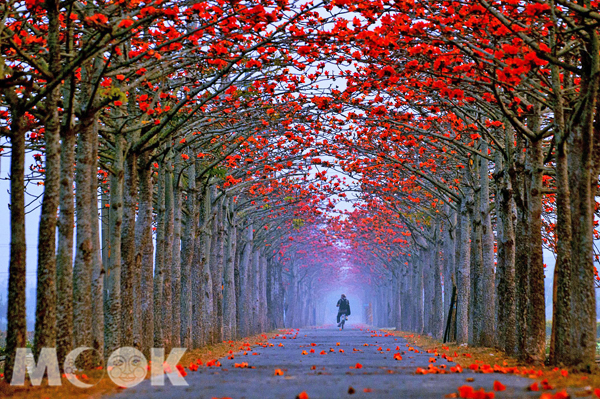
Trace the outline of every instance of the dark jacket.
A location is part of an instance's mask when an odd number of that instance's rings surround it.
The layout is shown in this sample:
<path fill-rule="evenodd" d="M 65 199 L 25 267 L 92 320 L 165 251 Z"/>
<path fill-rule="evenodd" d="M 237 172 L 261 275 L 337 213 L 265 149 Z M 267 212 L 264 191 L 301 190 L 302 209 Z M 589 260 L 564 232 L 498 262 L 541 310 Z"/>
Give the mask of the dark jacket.
<path fill-rule="evenodd" d="M 336 306 L 339 307 L 339 311 L 337 312 L 341 313 L 344 312 L 345 314 L 349 316 L 351 314 L 349 300 L 345 298 L 338 300 L 338 302 Z"/>

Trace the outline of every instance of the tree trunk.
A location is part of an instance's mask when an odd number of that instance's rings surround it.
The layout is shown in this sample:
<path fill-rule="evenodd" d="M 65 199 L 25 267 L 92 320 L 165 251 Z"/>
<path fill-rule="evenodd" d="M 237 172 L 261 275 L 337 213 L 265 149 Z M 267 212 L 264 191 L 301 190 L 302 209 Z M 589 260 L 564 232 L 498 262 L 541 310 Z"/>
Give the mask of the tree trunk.
<path fill-rule="evenodd" d="M 407 266 L 407 272 L 408 276 L 407 283 L 408 288 L 407 293 L 410 293 L 411 296 L 407 295 L 406 300 L 408 304 L 408 308 L 406 313 L 408 317 L 406 329 L 408 331 L 416 331 L 416 302 L 414 301 L 415 293 L 415 285 L 414 287 L 415 273 L 414 268 L 411 260 Z"/>
<path fill-rule="evenodd" d="M 77 144 L 76 164 L 75 169 L 76 197 L 76 250 L 73 271 L 73 311 L 74 347 L 91 347 L 93 343 L 92 336 L 92 300 L 91 296 L 92 290 L 92 221 L 95 215 L 89 213 L 93 203 L 92 194 L 92 181 L 89 176 L 92 172 L 93 135 L 97 135 L 97 125 L 95 117 L 90 117 L 82 123 L 82 127 Z M 83 352 L 78 359 L 83 368 L 90 368 L 92 358 L 90 352 Z M 111 197 L 113 187 L 111 183 Z"/>
<path fill-rule="evenodd" d="M 439 234 L 439 225 L 436 223 L 436 231 L 435 235 L 436 239 L 435 245 L 433 246 L 434 252 L 432 255 L 433 264 L 432 265 L 433 276 L 432 276 L 434 287 L 434 296 L 432 310 L 432 333 L 434 338 L 439 339 L 443 339 L 443 319 L 444 321 L 443 308 L 442 275 L 443 272 L 442 267 L 442 262 L 440 250 L 440 243 L 436 236 Z"/>
<path fill-rule="evenodd" d="M 470 201 L 470 193 L 467 198 L 462 198 L 461 202 L 460 215 L 461 220 L 460 225 L 460 254 L 456 272 L 457 276 L 457 335 L 456 339 L 458 344 L 467 343 L 469 338 L 469 313 L 470 291 L 470 260 L 471 246 L 469 246 L 471 222 L 468 202 Z"/>
<path fill-rule="evenodd" d="M 207 338 L 207 330 L 211 327 L 207 324 L 208 318 L 206 311 L 210 309 L 208 303 L 212 301 L 212 288 L 210 278 L 210 273 L 207 267 L 207 248 L 209 244 L 205 241 L 210 241 L 202 229 L 204 225 L 210 217 L 209 211 L 210 207 L 210 199 L 206 199 L 205 190 L 199 189 L 196 194 L 199 206 L 198 211 L 198 219 L 194 223 L 194 233 L 195 239 L 193 260 L 190 271 L 192 282 L 192 287 L 198 287 L 192 290 L 192 317 L 191 321 L 192 329 L 192 343 L 194 348 L 202 347 L 206 342 Z M 209 274 L 205 274 L 207 270 Z"/>
<path fill-rule="evenodd" d="M 424 318 L 423 279 L 423 267 L 421 262 L 417 261 L 418 262 L 414 262 L 415 282 L 416 304 L 416 327 L 415 332 L 421 334 L 424 330 Z M 384 317 L 384 321 L 387 322 L 387 311 Z M 384 306 L 388 307 L 387 305 L 384 301 Z"/>
<path fill-rule="evenodd" d="M 482 319 L 485 317 L 483 313 L 483 295 L 482 286 L 483 281 L 482 232 L 480 208 L 481 197 L 478 194 L 473 197 L 473 205 L 469 209 L 472 224 L 470 250 L 471 250 L 470 261 L 470 279 L 471 283 L 470 298 L 471 307 L 470 311 L 469 328 L 469 344 L 479 346 L 481 345 L 481 333 Z M 473 180 L 476 181 L 479 175 L 479 167 L 474 167 L 473 176 Z M 479 166 L 475 163 L 474 165 Z"/>
<path fill-rule="evenodd" d="M 166 227 L 165 194 L 166 166 L 161 163 L 158 173 L 157 207 L 156 245 L 154 274 L 153 285 L 153 306 L 154 336 L 154 347 L 160 348 L 164 346 L 163 333 L 163 319 L 162 315 L 163 301 L 163 273 L 165 264 L 164 259 L 166 243 Z"/>
<path fill-rule="evenodd" d="M 95 134 L 90 137 L 91 141 L 92 153 L 90 167 L 90 179 L 93 183 L 90 185 L 91 199 L 90 206 L 92 242 L 92 290 L 91 294 L 92 298 L 92 347 L 95 351 L 93 357 L 93 366 L 98 367 L 103 363 L 104 357 L 104 332 L 103 330 L 105 321 L 104 312 L 104 285 L 105 271 L 103 263 L 107 259 L 102 259 L 101 254 L 99 217 L 98 206 L 98 135 Z"/>
<path fill-rule="evenodd" d="M 456 231 L 456 211 L 447 204 L 445 206 L 445 212 L 449 219 L 444 221 L 443 232 L 443 249 L 444 289 L 444 329 L 447 324 L 453 287 L 455 284 L 455 246 L 457 229 Z"/>
<path fill-rule="evenodd" d="M 24 167 L 25 159 L 25 135 L 26 127 L 25 120 L 14 104 L 11 104 L 12 108 L 11 134 L 10 199 L 10 228 L 11 232 L 10 247 L 8 293 L 6 356 L 4 371 L 5 377 L 9 383 L 12 379 L 15 357 L 17 348 L 25 348 L 27 341 L 26 305 L 26 249 L 25 226 L 25 171 Z"/>
<path fill-rule="evenodd" d="M 106 280 L 105 330 L 105 354 L 109 354 L 121 346 L 121 298 L 120 294 L 121 260 L 121 239 L 123 192 L 124 164 L 123 153 L 125 143 L 122 136 L 116 134 L 115 139 L 114 159 L 112 167 L 113 171 L 110 181 L 110 194 L 109 239 L 110 245 L 108 265 Z"/>
<path fill-rule="evenodd" d="M 108 179 L 100 182 L 100 189 L 101 191 L 100 195 L 101 207 L 100 214 L 101 218 L 100 222 L 101 230 L 101 256 L 105 270 L 103 285 L 103 304 L 106 299 L 106 289 L 107 273 L 110 255 L 110 235 L 109 231 L 110 221 L 110 203 L 109 186 Z"/>
<path fill-rule="evenodd" d="M 122 346 L 133 346 L 134 342 L 134 301 L 136 300 L 134 296 L 135 263 L 136 247 L 135 243 L 136 241 L 136 210 L 138 199 L 138 165 L 137 154 L 129 152 L 125 161 L 124 183 L 123 222 L 121 244 L 122 263 L 121 266 L 121 299 L 122 321 Z M 128 142 L 133 142 L 129 137 Z"/>
<path fill-rule="evenodd" d="M 530 234 L 527 215 L 529 197 L 527 196 L 529 181 L 524 177 L 523 140 L 517 136 L 517 146 L 515 152 L 515 157 L 514 164 L 511 168 L 511 180 L 513 189 L 517 215 L 515 236 L 521 238 L 516 240 L 515 253 L 516 308 L 517 334 L 517 353 L 521 356 L 526 356 L 526 344 L 528 311 L 529 293 L 528 284 L 529 262 L 529 249 L 527 241 L 529 240 Z"/>
<path fill-rule="evenodd" d="M 454 255 L 455 268 L 454 271 L 454 285 L 458 287 L 458 270 L 461 264 L 462 242 L 462 221 L 461 212 L 462 202 L 466 199 L 463 197 L 459 199 L 456 205 L 456 221 L 454 245 L 455 250 Z M 457 296 L 455 299 L 456 309 L 458 309 L 458 288 L 457 289 Z M 451 330 L 455 333 L 454 329 Z M 453 337 L 456 339 L 456 336 Z"/>
<path fill-rule="evenodd" d="M 393 326 L 395 326 L 398 331 L 400 330 L 399 326 L 400 318 L 400 304 L 399 300 L 400 296 L 399 277 L 398 274 L 399 272 L 396 267 L 392 263 L 391 268 L 392 284 L 392 300 L 393 298 L 392 307 L 392 319 L 391 321 Z"/>
<path fill-rule="evenodd" d="M 587 132 L 577 130 L 570 133 L 570 142 L 568 155 L 569 163 L 569 179 L 571 207 L 571 227 L 572 231 L 571 248 L 571 312 L 573 316 L 571 320 L 571 351 L 572 355 L 567 364 L 577 366 L 584 370 L 595 369 L 595 348 L 596 326 L 593 254 L 593 221 L 594 195 L 596 190 L 591 190 L 592 182 L 597 183 L 597 176 L 592 177 L 590 171 L 590 154 L 588 150 L 589 136 Z"/>
<path fill-rule="evenodd" d="M 434 287 L 434 281 L 432 259 L 433 252 L 430 243 L 427 248 L 421 249 L 419 251 L 419 256 L 418 260 L 422 268 L 423 282 L 423 297 L 424 333 L 433 333 L 432 323 L 433 315 Z"/>
<path fill-rule="evenodd" d="M 205 292 L 204 279 L 204 269 L 206 261 L 205 251 L 206 245 L 204 239 L 204 235 L 200 230 L 196 222 L 195 231 L 193 259 L 191 266 L 190 273 L 192 284 L 192 299 L 192 316 L 190 320 L 191 338 L 193 348 L 198 348 L 204 345 L 207 326 L 204 322 L 205 315 L 204 310 L 205 303 L 209 300 L 209 294 Z"/>
<path fill-rule="evenodd" d="M 480 214 L 482 234 L 482 307 L 481 330 L 480 344 L 485 347 L 493 347 L 495 344 L 495 333 L 496 329 L 495 318 L 495 290 L 494 239 L 490 211 L 490 196 L 489 183 L 488 160 L 482 157 L 480 159 Z M 488 146 L 486 141 L 482 140 L 481 150 L 485 155 L 488 151 Z"/>
<path fill-rule="evenodd" d="M 498 246 L 496 271 L 497 291 L 496 299 L 497 319 L 497 335 L 496 346 L 508 354 L 513 356 L 517 354 L 516 317 L 515 254 L 515 234 L 513 220 L 514 201 L 512 197 L 511 181 L 508 177 L 508 169 L 503 168 L 501 155 L 498 151 L 496 158 L 496 168 L 497 172 L 496 193 L 497 237 Z"/>
<path fill-rule="evenodd" d="M 172 347 L 181 347 L 181 253 L 181 210 L 182 194 L 181 185 L 179 177 L 182 171 L 181 161 L 176 164 L 173 180 L 173 191 L 174 195 L 173 206 L 173 233 L 171 270 L 172 280 L 172 329 L 171 338 Z"/>
<path fill-rule="evenodd" d="M 542 246 L 542 197 L 543 157 L 541 140 L 530 142 L 531 150 L 528 165 L 531 182 L 529 193 L 529 227 L 531 234 L 528 241 L 530 258 L 528 278 L 529 278 L 529 295 L 527 329 L 527 361 L 542 364 L 545 360 L 545 314 L 544 269 Z"/>
<path fill-rule="evenodd" d="M 224 242 L 223 199 L 219 199 L 216 203 L 216 208 L 212 225 L 210 267 L 212 280 L 213 298 L 213 318 L 211 343 L 221 342 L 223 338 L 223 287 L 224 255 Z M 213 189 L 211 197 L 216 196 L 216 190 Z"/>
<path fill-rule="evenodd" d="M 181 340 L 183 347 L 192 348 L 192 320 L 193 314 L 192 287 L 198 288 L 192 284 L 192 277 L 191 273 L 194 250 L 196 228 L 198 221 L 198 213 L 196 204 L 197 198 L 195 179 L 196 179 L 195 162 L 192 162 L 188 169 L 188 183 L 186 200 L 187 214 L 185 218 L 185 224 L 182 242 L 181 265 Z"/>
<path fill-rule="evenodd" d="M 234 281 L 235 287 L 236 309 L 235 321 L 236 325 L 236 338 L 240 338 L 244 337 L 241 333 L 241 328 L 243 315 L 242 298 L 241 262 L 242 252 L 239 243 L 241 241 L 240 237 L 243 233 L 238 224 L 236 227 L 236 241 L 233 245 L 235 246 L 234 261 Z M 235 213 L 234 216 L 237 224 L 239 223 Z M 235 207 L 232 211 L 235 212 Z"/>
<path fill-rule="evenodd" d="M 252 308 L 252 328 L 250 333 L 253 334 L 260 332 L 260 303 L 259 305 L 260 297 L 259 287 L 260 281 L 260 257 L 257 249 L 253 248 L 250 273 L 250 288 Z M 291 327 L 294 327 L 298 325 L 296 319 L 300 318 L 300 314 L 296 314 L 300 311 L 295 304 L 298 298 L 294 296 L 291 298 L 293 315 L 293 323 Z M 295 286 L 295 291 L 298 289 Z"/>
<path fill-rule="evenodd" d="M 44 192 L 42 202 L 38 236 L 38 251 L 35 330 L 33 351 L 36 360 L 42 348 L 48 347 L 52 348 L 56 347 L 56 236 L 57 212 L 59 204 L 61 151 L 59 102 L 61 98 L 62 84 L 57 84 L 55 88 L 50 91 L 45 102 L 45 124 L 44 138 L 45 144 L 45 163 Z M 59 2 L 55 0 L 49 0 L 44 3 L 47 14 L 47 28 L 48 59 L 52 75 L 58 75 L 61 71 L 61 55 L 59 9 Z"/>
<path fill-rule="evenodd" d="M 263 332 L 267 331 L 268 322 L 267 319 L 267 306 L 266 291 L 267 265 L 266 258 L 261 255 L 260 258 L 260 282 L 259 289 L 260 295 L 259 299 L 260 309 L 260 328 L 259 332 Z"/>
<path fill-rule="evenodd" d="M 172 347 L 172 325 L 173 321 L 172 310 L 172 275 L 171 271 L 172 265 L 172 256 L 174 225 L 173 178 L 171 162 L 167 162 L 165 173 L 165 226 L 164 257 L 162 267 L 163 290 L 162 295 L 162 307 L 160 310 L 162 317 L 162 324 L 163 346 L 168 354 Z"/>
<path fill-rule="evenodd" d="M 410 279 L 411 277 L 410 268 L 408 265 L 408 261 L 402 265 L 400 282 L 401 284 L 400 290 L 402 303 L 401 306 L 401 311 L 402 317 L 400 321 L 399 331 L 411 331 L 411 320 L 410 316 L 412 311 L 411 292 L 411 288 Z M 371 312 L 372 316 L 372 306 L 370 302 Z M 366 321 L 369 323 L 369 320 Z"/>
<path fill-rule="evenodd" d="M 62 140 L 61 165 L 60 196 L 58 228 L 57 271 L 57 354 L 59 365 L 63 365 L 65 357 L 73 349 L 73 260 L 74 220 L 73 179 L 74 174 L 76 134 L 74 130 L 69 128 L 63 131 Z"/>
<path fill-rule="evenodd" d="M 139 193 L 138 216 L 135 227 L 136 247 L 134 276 L 139 276 L 134 282 L 133 292 L 135 297 L 134 304 L 134 341 L 145 355 L 149 355 L 154 341 L 153 277 L 154 273 L 154 247 L 152 236 L 153 204 L 152 205 L 153 193 L 152 169 L 149 164 L 149 153 L 143 153 L 139 158 L 138 164 L 139 172 Z"/>
<path fill-rule="evenodd" d="M 267 309 L 268 329 L 272 331 L 275 327 L 275 290 L 275 283 L 274 278 L 275 278 L 273 265 L 271 261 L 267 259 Z"/>
<path fill-rule="evenodd" d="M 582 97 L 576 105 L 577 114 L 569 119 L 576 121 L 571 127 L 568 138 L 568 150 L 567 154 L 570 197 L 571 235 L 571 299 L 571 355 L 567 364 L 586 371 L 595 370 L 596 324 L 596 300 L 594 282 L 594 212 L 600 162 L 597 156 L 600 152 L 600 102 L 598 98 L 600 90 L 600 34 L 593 24 L 588 24 L 586 30 L 589 38 L 586 43 L 585 50 L 581 51 L 581 63 L 582 75 L 580 91 Z M 590 6 L 590 2 L 585 2 L 586 7 Z"/>
<path fill-rule="evenodd" d="M 557 193 L 556 198 L 557 220 L 556 224 L 557 250 L 557 256 L 554 270 L 553 291 L 553 304 L 552 329 L 549 358 L 550 364 L 557 365 L 567 364 L 571 365 L 576 363 L 578 359 L 572 357 L 575 353 L 573 352 L 571 331 L 572 321 L 572 292 L 571 288 L 572 278 L 572 255 L 571 248 L 572 232 L 571 197 L 569 181 L 568 147 L 566 139 L 564 108 L 559 67 L 551 66 L 553 92 L 555 97 L 554 111 L 555 117 L 554 125 L 556 146 L 556 183 Z"/>
<path fill-rule="evenodd" d="M 243 247 L 240 262 L 241 297 L 240 297 L 238 309 L 241 309 L 240 320 L 240 327 L 239 331 L 241 336 L 246 336 L 250 335 L 250 323 L 252 315 L 251 291 L 251 287 L 250 283 L 251 279 L 251 252 L 253 236 L 253 225 L 250 224 L 246 227 Z"/>
<path fill-rule="evenodd" d="M 211 336 L 213 305 L 212 279 L 209 261 L 211 250 L 211 240 L 210 227 L 212 215 L 210 188 L 206 187 L 202 195 L 203 202 L 198 201 L 202 206 L 200 212 L 200 221 L 196 236 L 197 238 L 194 264 L 198 266 L 198 285 L 200 289 L 193 292 L 198 292 L 199 300 L 194 299 L 194 307 L 193 311 L 194 315 L 195 329 L 198 333 L 194 335 L 195 346 L 201 346 L 210 342 Z"/>
<path fill-rule="evenodd" d="M 235 338 L 237 334 L 236 329 L 236 301 L 234 267 L 235 269 L 236 240 L 237 242 L 235 221 L 233 218 L 233 198 L 230 198 L 226 203 L 225 211 L 223 215 L 223 222 L 228 225 L 227 250 L 227 259 L 225 260 L 224 283 L 224 319 L 223 340 L 231 340 Z M 231 216 L 231 221 L 227 216 L 228 212 Z"/>
<path fill-rule="evenodd" d="M 278 265 L 276 272 L 276 281 L 277 293 L 276 297 L 277 305 L 277 321 L 276 328 L 285 328 L 284 321 L 284 291 L 282 267 L 281 265 Z"/>

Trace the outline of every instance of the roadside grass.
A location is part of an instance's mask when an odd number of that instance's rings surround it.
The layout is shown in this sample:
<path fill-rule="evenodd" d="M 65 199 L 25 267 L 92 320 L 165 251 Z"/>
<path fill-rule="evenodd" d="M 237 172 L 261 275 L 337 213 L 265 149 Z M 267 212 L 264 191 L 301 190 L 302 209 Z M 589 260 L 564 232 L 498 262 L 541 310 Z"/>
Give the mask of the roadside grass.
<path fill-rule="evenodd" d="M 216 360 L 220 358 L 231 356 L 233 354 L 236 358 L 240 356 L 239 352 L 243 353 L 245 348 L 252 348 L 259 345 L 263 345 L 278 332 L 269 332 L 248 337 L 241 340 L 227 341 L 197 349 L 190 350 L 185 353 L 179 363 L 187 369 L 191 363 L 197 363 L 198 359 L 205 365 L 212 360 Z M 240 355 L 245 358 L 248 355 Z M 250 355 L 251 350 L 246 352 Z"/>
<path fill-rule="evenodd" d="M 96 384 L 90 388 L 80 388 L 71 384 L 63 375 L 61 379 L 62 386 L 48 386 L 45 378 L 40 386 L 32 386 L 27 378 L 25 386 L 10 386 L 5 379 L 0 379 L 0 398 L 51 399 L 55 398 L 66 399 L 96 399 L 106 395 L 113 394 L 126 389 L 118 386 L 105 374 L 104 370 L 89 370 L 78 374 L 78 378 L 87 384 Z M 198 359 L 202 362 L 204 368 L 211 360 L 215 361 L 220 358 L 229 356 L 233 353 L 237 356 L 236 352 L 240 352 L 240 348 L 252 348 L 258 345 L 263 345 L 278 332 L 271 332 L 247 337 L 240 340 L 227 341 L 191 350 L 186 352 L 179 363 L 185 368 L 186 373 L 194 373 L 188 369 L 191 363 L 197 364 Z M 151 377 L 149 372 L 145 378 Z"/>
<path fill-rule="evenodd" d="M 480 365 L 487 364 L 491 366 L 497 365 L 503 368 L 517 367 L 518 371 L 513 374 L 531 379 L 533 383 L 546 379 L 552 387 L 559 390 L 569 388 L 577 390 L 579 395 L 591 395 L 596 388 L 600 388 L 600 368 L 596 367 L 591 373 L 579 372 L 581 371 L 547 366 L 533 366 L 519 361 L 503 352 L 493 348 L 464 346 L 453 343 L 444 343 L 429 336 L 399 331 L 384 329 L 385 332 L 405 338 L 411 346 L 418 347 L 422 350 L 436 352 L 440 355 L 444 354 L 465 369 L 469 369 L 470 365 Z"/>

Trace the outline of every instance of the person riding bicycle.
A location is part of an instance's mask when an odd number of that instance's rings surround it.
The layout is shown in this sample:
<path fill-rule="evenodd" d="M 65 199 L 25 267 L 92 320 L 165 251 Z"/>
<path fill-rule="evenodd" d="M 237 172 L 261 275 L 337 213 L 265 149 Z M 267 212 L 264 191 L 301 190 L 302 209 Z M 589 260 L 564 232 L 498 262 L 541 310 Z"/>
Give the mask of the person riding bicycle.
<path fill-rule="evenodd" d="M 348 316 L 351 314 L 349 301 L 343 293 L 335 306 L 339 308 L 338 312 L 337 317 L 338 328 L 341 324 L 340 319 L 342 314 L 346 314 L 344 315 Z"/>

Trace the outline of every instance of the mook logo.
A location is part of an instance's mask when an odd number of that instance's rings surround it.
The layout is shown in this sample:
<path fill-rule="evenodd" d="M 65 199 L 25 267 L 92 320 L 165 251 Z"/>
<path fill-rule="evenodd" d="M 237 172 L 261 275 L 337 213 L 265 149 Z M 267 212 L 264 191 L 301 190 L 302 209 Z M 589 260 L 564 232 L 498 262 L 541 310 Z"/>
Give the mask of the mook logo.
<path fill-rule="evenodd" d="M 62 386 L 56 348 L 42 348 L 36 364 L 31 348 L 17 348 L 11 386 L 24 386 L 26 374 L 28 374 L 32 385 L 38 386 L 42 383 L 43 377 L 47 373 L 48 386 Z M 116 385 L 127 388 L 135 387 L 146 378 L 148 370 L 148 362 L 145 356 L 138 349 L 131 347 L 123 347 L 112 352 L 107 361 L 105 369 L 109 377 Z M 165 386 L 165 375 L 174 386 L 184 386 L 188 385 L 177 366 L 182 356 L 186 352 L 186 348 L 173 348 L 165 361 L 164 348 L 151 348 L 151 354 L 150 381 L 152 386 Z M 77 369 L 75 365 L 79 355 L 88 350 L 97 351 L 89 347 L 80 347 L 73 350 L 66 356 L 63 366 L 65 376 L 71 384 L 80 388 L 89 388 L 97 384 L 103 376 L 94 384 L 90 384 L 78 379 L 75 373 Z"/>

